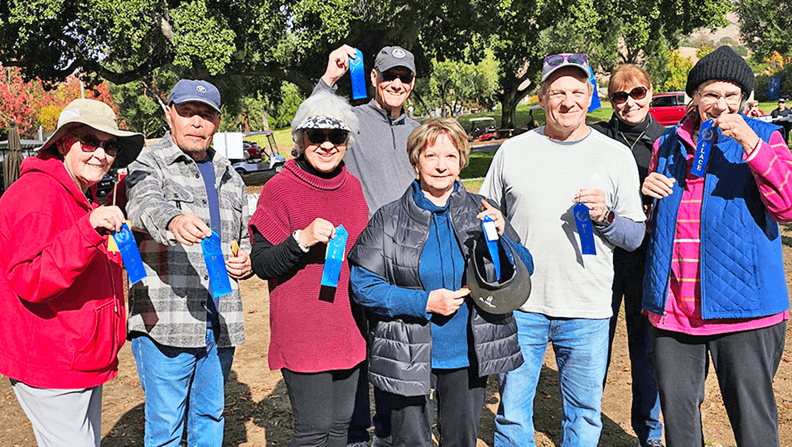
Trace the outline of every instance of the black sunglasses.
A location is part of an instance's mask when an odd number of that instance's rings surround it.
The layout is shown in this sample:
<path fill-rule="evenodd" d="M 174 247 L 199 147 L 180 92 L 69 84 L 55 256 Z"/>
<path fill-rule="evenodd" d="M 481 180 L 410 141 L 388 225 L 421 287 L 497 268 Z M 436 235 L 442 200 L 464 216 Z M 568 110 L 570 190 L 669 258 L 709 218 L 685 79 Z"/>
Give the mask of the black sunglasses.
<path fill-rule="evenodd" d="M 625 103 L 629 96 L 636 100 L 640 100 L 645 98 L 647 94 L 648 90 L 645 86 L 634 87 L 630 92 L 620 91 L 616 92 L 611 95 L 611 99 L 614 103 L 619 104 Z"/>
<path fill-rule="evenodd" d="M 313 144 L 319 145 L 328 140 L 335 145 L 340 145 L 347 141 L 349 132 L 345 130 L 339 129 L 328 130 L 324 129 L 307 129 L 305 132 L 309 141 Z"/>
<path fill-rule="evenodd" d="M 383 81 L 388 82 L 394 81 L 398 77 L 402 83 L 407 84 L 413 81 L 414 75 L 412 72 L 400 74 L 393 72 L 386 71 L 381 73 Z"/>
<path fill-rule="evenodd" d="M 102 147 L 107 155 L 114 157 L 121 151 L 121 144 L 116 140 L 105 142 L 100 141 L 88 135 L 81 136 L 73 135 L 80 142 L 81 148 L 84 152 L 94 152 L 97 148 Z"/>

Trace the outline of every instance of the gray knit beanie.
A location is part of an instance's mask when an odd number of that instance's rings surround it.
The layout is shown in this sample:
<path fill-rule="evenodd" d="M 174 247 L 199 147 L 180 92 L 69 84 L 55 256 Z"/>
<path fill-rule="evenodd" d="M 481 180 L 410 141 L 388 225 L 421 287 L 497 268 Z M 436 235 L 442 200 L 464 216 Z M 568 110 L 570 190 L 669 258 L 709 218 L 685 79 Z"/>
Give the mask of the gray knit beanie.
<path fill-rule="evenodd" d="M 689 73 L 685 90 L 688 96 L 692 97 L 699 86 L 705 82 L 712 80 L 716 80 L 733 82 L 740 86 L 745 97 L 748 97 L 754 88 L 754 82 L 755 78 L 753 73 L 746 61 L 728 46 L 722 46 L 700 59 Z"/>

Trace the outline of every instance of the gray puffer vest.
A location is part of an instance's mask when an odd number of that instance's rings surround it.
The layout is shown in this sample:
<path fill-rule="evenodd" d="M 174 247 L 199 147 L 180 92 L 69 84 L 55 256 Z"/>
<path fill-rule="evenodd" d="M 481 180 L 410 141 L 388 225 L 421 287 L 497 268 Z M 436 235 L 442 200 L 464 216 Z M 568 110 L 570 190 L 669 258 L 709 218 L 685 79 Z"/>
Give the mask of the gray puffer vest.
<path fill-rule="evenodd" d="M 375 213 L 348 256 L 348 261 L 383 277 L 391 284 L 410 289 L 423 289 L 419 275 L 419 261 L 430 230 L 431 213 L 414 204 L 411 186 L 401 198 L 384 206 Z M 430 321 L 421 319 L 389 318 L 370 314 L 369 341 L 369 376 L 372 383 L 383 391 L 406 396 L 428 395 L 430 390 L 432 336 Z M 516 323 L 513 314 L 493 315 L 480 312 L 473 306 L 470 313 L 470 323 L 475 354 L 474 362 L 480 376 L 506 372 L 519 367 L 523 362 L 518 340 Z M 457 189 L 449 198 L 452 227 L 465 259 L 469 256 L 473 241 L 482 231 L 477 215 L 481 209 L 481 196 L 469 193 L 458 182 Z M 519 237 L 508 222 L 505 234 L 513 241 L 519 243 Z"/>

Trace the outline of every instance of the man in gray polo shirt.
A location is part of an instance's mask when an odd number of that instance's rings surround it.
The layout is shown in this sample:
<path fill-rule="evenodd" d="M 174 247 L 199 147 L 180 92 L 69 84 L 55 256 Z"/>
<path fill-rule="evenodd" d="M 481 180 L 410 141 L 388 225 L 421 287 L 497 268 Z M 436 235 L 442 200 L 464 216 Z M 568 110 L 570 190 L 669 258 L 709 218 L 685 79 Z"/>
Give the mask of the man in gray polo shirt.
<path fill-rule="evenodd" d="M 524 365 L 501 376 L 501 404 L 495 419 L 494 446 L 534 447 L 533 401 L 547 345 L 552 342 L 557 361 L 564 414 L 562 424 L 562 445 L 597 446 L 602 426 L 600 418 L 602 392 L 607 360 L 614 245 L 632 251 L 640 245 L 645 231 L 645 217 L 639 195 L 637 166 L 628 148 L 586 126 L 585 121 L 592 94 L 587 56 L 580 54 L 562 54 L 545 57 L 539 99 L 547 120 L 546 125 L 508 140 L 496 153 L 479 193 L 496 201 L 534 257 L 535 265 L 531 295 L 521 309 L 514 312 Z M 590 217 L 583 234 L 592 234 L 594 254 L 585 254 L 580 242 L 586 239 L 577 228 L 576 216 L 585 216 L 585 210 L 573 209 L 578 202 L 587 206 Z"/>
<path fill-rule="evenodd" d="M 344 158 L 347 169 L 360 180 L 369 209 L 369 218 L 382 206 L 399 198 L 416 176 L 406 153 L 406 142 L 412 131 L 419 126 L 418 122 L 408 117 L 403 106 L 413 89 L 415 82 L 415 65 L 413 53 L 398 46 L 386 46 L 378 52 L 374 66 L 370 73 L 370 80 L 375 92 L 374 98 L 367 104 L 353 107 L 360 123 L 360 130 L 354 146 L 349 148 Z M 327 68 L 313 92 L 326 91 L 333 92 L 337 90 L 336 83 L 349 69 L 349 58 L 356 55 L 356 50 L 346 44 L 330 53 Z"/>

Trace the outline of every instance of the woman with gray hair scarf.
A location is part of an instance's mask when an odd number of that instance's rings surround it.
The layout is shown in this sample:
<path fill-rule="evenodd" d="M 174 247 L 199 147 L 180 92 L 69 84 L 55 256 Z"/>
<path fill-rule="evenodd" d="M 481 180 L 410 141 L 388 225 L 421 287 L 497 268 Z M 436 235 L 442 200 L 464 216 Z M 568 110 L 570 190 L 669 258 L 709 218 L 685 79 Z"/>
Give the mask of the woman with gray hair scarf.
<path fill-rule="evenodd" d="M 345 446 L 361 364 L 366 358 L 366 345 L 353 314 L 348 292 L 349 267 L 345 259 L 340 259 L 340 272 L 336 286 L 329 285 L 322 273 L 334 262 L 325 258 L 329 244 L 334 245 L 346 235 L 346 248 L 352 247 L 368 221 L 368 210 L 359 180 L 348 173 L 342 159 L 358 131 L 358 120 L 348 102 L 332 94 L 322 93 L 309 98 L 301 104 L 292 123 L 292 135 L 296 145 L 297 158 L 285 164 L 284 169 L 265 184 L 250 223 L 253 272 L 269 282 L 271 337 L 268 357 L 270 369 L 281 369 L 291 401 L 295 418 L 294 436 L 290 446 Z"/>

